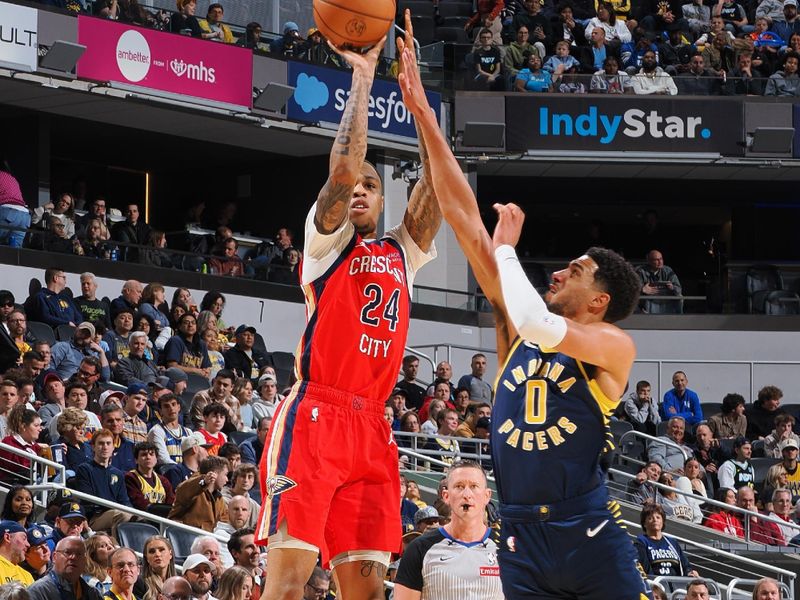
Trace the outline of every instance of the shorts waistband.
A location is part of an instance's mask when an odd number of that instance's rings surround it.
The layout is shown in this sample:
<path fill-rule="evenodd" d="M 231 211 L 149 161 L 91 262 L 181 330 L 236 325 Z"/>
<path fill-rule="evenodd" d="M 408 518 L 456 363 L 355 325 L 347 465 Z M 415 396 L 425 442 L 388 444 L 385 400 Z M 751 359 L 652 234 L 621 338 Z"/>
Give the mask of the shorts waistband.
<path fill-rule="evenodd" d="M 608 493 L 605 487 L 601 485 L 585 494 L 550 504 L 534 505 L 500 504 L 500 513 L 501 519 L 514 523 L 541 522 L 552 520 L 562 520 L 573 516 L 578 513 L 593 509 L 604 508 L 608 500 Z"/>
<path fill-rule="evenodd" d="M 347 391 L 340 390 L 327 386 L 308 381 L 300 381 L 295 385 L 299 386 L 299 392 L 303 393 L 304 397 L 312 397 L 316 401 L 322 402 L 343 408 L 383 418 L 385 401 L 379 401 L 361 396 Z"/>
<path fill-rule="evenodd" d="M 30 212 L 28 208 L 26 206 L 9 203 L 2 203 L 4 204 L 0 204 L 0 206 L 22 212 Z"/>

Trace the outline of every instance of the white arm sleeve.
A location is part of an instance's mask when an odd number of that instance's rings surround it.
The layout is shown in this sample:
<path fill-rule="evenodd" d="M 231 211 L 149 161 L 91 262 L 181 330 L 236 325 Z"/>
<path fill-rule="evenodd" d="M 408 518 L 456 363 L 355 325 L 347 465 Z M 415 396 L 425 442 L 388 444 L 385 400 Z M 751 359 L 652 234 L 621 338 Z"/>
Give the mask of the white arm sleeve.
<path fill-rule="evenodd" d="M 522 338 L 549 348 L 555 348 L 565 337 L 567 330 L 567 324 L 564 318 L 549 311 L 541 297 L 532 285 L 524 272 L 513 247 L 506 244 L 495 249 L 495 255 L 498 266 L 503 297 L 509 317 Z"/>

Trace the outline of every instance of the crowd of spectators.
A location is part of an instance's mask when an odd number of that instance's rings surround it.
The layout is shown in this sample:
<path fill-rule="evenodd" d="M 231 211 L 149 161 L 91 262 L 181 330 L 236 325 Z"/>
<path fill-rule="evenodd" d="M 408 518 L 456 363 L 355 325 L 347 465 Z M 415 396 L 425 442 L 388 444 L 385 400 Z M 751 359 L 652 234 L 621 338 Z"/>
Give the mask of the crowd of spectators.
<path fill-rule="evenodd" d="M 665 393 L 661 402 L 650 396 L 650 382 L 640 381 L 618 409 L 615 418 L 630 423 L 631 428 L 653 437 L 648 443 L 643 457 L 648 461 L 627 485 L 627 495 L 632 501 L 642 504 L 652 503 L 666 516 L 695 523 L 757 543 L 778 546 L 797 546 L 800 542 L 800 476 L 798 461 L 800 439 L 795 431 L 796 419 L 791 406 L 782 406 L 783 391 L 774 386 L 766 386 L 759 390 L 757 400 L 748 406 L 740 393 L 727 394 L 713 414 L 705 414 L 698 394 L 689 388 L 686 373 L 679 371 L 672 376 L 673 388 Z M 755 513 L 750 515 L 727 509 L 725 504 Z M 760 514 L 770 516 L 770 520 L 759 518 Z M 721 504 L 708 503 L 712 498 Z"/>
<path fill-rule="evenodd" d="M 569 0 L 556 4 L 550 0 L 483 0 L 477 3 L 477 11 L 464 25 L 476 42 L 466 59 L 467 87 L 480 90 L 657 95 L 742 95 L 797 96 L 800 85 L 800 22 L 797 18 L 797 0 L 749 0 L 739 3 L 733 0 L 650 0 L 634 4 L 628 1 Z M 261 24 L 252 21 L 235 33 L 225 21 L 224 5 L 212 2 L 203 17 L 196 15 L 196 0 L 177 0 L 174 12 L 147 8 L 135 0 L 98 0 L 90 5 L 82 0 L 40 0 L 44 3 L 77 14 L 87 14 L 226 44 L 234 44 L 260 52 L 305 60 L 324 65 L 348 68 L 346 62 L 330 49 L 319 29 L 313 27 L 304 34 L 293 20 L 284 23 L 281 31 L 266 40 Z M 388 58 L 379 64 L 381 75 L 396 76 L 397 62 Z"/>
<path fill-rule="evenodd" d="M 0 244 L 35 249 L 52 253 L 115 261 L 121 261 L 165 268 L 175 268 L 224 276 L 251 278 L 289 285 L 299 285 L 299 265 L 303 255 L 293 244 L 293 232 L 285 227 L 279 227 L 273 240 L 265 240 L 244 251 L 229 224 L 233 217 L 219 214 L 210 222 L 214 228 L 214 234 L 201 233 L 190 235 L 182 248 L 174 250 L 167 248 L 167 233 L 149 226 L 136 203 L 128 203 L 122 212 L 109 208 L 106 198 L 99 196 L 83 204 L 84 209 L 77 209 L 74 194 L 66 192 L 57 193 L 54 201 L 29 210 L 19 185 L 6 160 L 0 163 L 0 214 L 5 228 L 0 229 Z M 157 311 L 152 310 L 152 302 L 148 299 L 146 317 L 157 319 Z M 235 203 L 224 203 L 220 208 L 220 213 L 226 212 Z M 111 328 L 111 322 L 105 321 L 106 328 Z"/>
<path fill-rule="evenodd" d="M 304 35 L 294 21 L 286 21 L 281 32 L 265 37 L 262 25 L 255 21 L 236 27 L 236 33 L 225 19 L 224 5 L 220 3 L 210 3 L 204 16 L 196 15 L 197 0 L 176 0 L 175 10 L 169 11 L 142 5 L 138 0 L 38 0 L 41 4 L 61 9 L 76 15 L 90 15 L 123 23 L 146 27 L 214 42 L 239 46 L 258 52 L 299 59 L 324 65 L 349 68 L 346 62 L 328 47 L 327 41 L 316 27 L 309 28 Z M 392 61 L 382 63 L 381 68 L 387 71 Z M 393 72 L 396 76 L 396 66 Z"/>
<path fill-rule="evenodd" d="M 26 583 L 33 598 L 49 598 L 53 583 L 81 590 L 80 597 L 93 598 L 113 591 L 118 597 L 157 598 L 156 592 L 171 585 L 184 586 L 196 598 L 258 599 L 262 590 L 263 558 L 252 537 L 261 501 L 257 472 L 270 422 L 291 381 L 281 381 L 255 327 L 226 321 L 224 295 L 211 290 L 197 303 L 187 289 L 177 288 L 168 305 L 163 284 L 126 280 L 119 290 L 101 290 L 91 272 L 79 276 L 81 296 L 67 295 L 68 275 L 58 268 L 46 269 L 43 287 L 20 303 L 7 289 L 0 292 L 0 441 L 18 451 L 0 450 L 0 481 L 11 488 L 0 518 L 0 570 L 5 579 Z M 419 361 L 411 355 L 403 360 L 403 375 L 386 404 L 386 417 L 401 446 L 414 446 L 447 464 L 478 449 L 488 458 L 492 389 L 485 380 L 486 356 L 473 355 L 469 371 L 454 384 L 451 366 L 444 361 L 437 366 L 437 379 L 429 386 L 417 380 Z M 155 535 L 144 544 L 141 563 L 128 548 L 118 549 L 121 527 L 132 519 L 131 508 L 228 538 L 227 546 L 213 537 L 200 537 L 183 564 L 183 582 L 174 581 L 176 555 L 168 539 Z M 31 483 L 61 475 L 37 466 L 28 453 L 63 464 L 67 488 L 115 503 L 109 507 L 62 494 L 51 494 L 44 518 L 36 518 Z M 446 506 L 426 507 L 415 483 L 403 492 L 415 510 L 400 507 L 407 532 L 446 519 Z M 328 594 L 329 573 L 314 571 L 307 598 L 322 598 Z M 420 432 L 419 422 L 430 419 L 438 424 L 430 436 L 404 436 L 401 432 Z M 50 344 L 43 338 L 59 329 L 61 340 Z M 98 299 L 103 292 L 113 297 L 111 301 Z M 441 465 L 414 465 L 442 470 Z"/>
<path fill-rule="evenodd" d="M 467 25 L 476 31 L 474 50 L 466 56 L 467 82 L 471 89 L 540 92 L 634 94 L 641 95 L 760 95 L 797 97 L 799 88 L 800 32 L 796 0 L 749 0 L 740 4 L 733 0 L 706 1 L 650 0 L 634 4 L 628 1 L 566 0 L 557 5 L 547 0 L 487 0 L 478 2 L 478 11 Z"/>

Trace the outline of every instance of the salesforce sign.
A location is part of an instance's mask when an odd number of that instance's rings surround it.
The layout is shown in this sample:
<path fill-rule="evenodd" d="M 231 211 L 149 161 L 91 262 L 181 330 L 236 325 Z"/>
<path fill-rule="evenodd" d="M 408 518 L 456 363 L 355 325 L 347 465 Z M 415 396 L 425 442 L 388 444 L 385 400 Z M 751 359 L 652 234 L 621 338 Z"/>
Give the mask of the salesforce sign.
<path fill-rule="evenodd" d="M 344 71 L 295 62 L 288 62 L 288 83 L 296 88 L 287 105 L 287 118 L 303 122 L 339 124 L 351 88 L 351 72 Z M 417 139 L 413 117 L 402 101 L 402 93 L 396 82 L 383 80 L 375 78 L 371 92 L 368 110 L 368 125 L 370 133 L 388 137 L 396 137 Z M 441 108 L 441 95 L 434 92 L 425 92 L 439 119 Z"/>
<path fill-rule="evenodd" d="M 717 152 L 723 155 L 742 155 L 744 150 L 740 143 L 744 140 L 743 107 L 741 103 L 717 97 L 712 99 L 686 98 L 541 95 L 543 96 L 506 96 L 507 149 L 511 151 L 544 150 L 646 151 L 653 152 Z"/>

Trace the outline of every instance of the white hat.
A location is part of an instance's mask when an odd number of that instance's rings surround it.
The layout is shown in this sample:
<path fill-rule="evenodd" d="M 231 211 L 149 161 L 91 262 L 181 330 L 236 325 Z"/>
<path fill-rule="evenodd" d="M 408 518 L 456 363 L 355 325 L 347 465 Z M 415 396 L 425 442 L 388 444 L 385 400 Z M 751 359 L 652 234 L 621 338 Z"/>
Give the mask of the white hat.
<path fill-rule="evenodd" d="M 125 396 L 125 391 L 115 390 L 106 390 L 100 395 L 99 400 L 100 407 L 104 407 L 110 397 L 118 397 L 123 401 Z M 118 401 L 117 404 L 121 404 Z"/>
<path fill-rule="evenodd" d="M 183 572 L 192 570 L 198 566 L 202 564 L 208 565 L 213 575 L 216 573 L 216 568 L 214 564 L 207 558 L 202 554 L 190 554 L 185 560 L 183 564 Z"/>
<path fill-rule="evenodd" d="M 194 432 L 181 439 L 181 452 L 184 453 L 193 448 L 199 446 L 208 447 L 212 446 L 206 440 L 202 433 L 198 432 Z"/>

